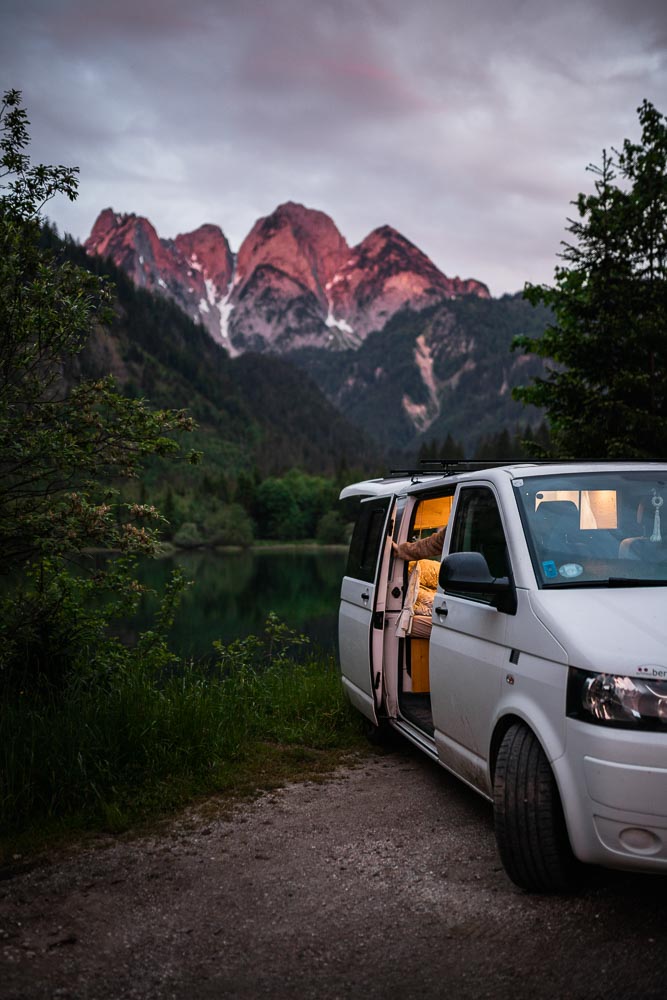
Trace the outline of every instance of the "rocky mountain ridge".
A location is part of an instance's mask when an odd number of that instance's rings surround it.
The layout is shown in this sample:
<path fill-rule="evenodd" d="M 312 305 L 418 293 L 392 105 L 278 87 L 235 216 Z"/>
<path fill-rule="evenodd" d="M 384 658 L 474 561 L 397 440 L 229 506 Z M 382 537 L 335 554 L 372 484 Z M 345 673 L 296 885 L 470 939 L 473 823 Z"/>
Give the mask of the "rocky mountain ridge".
<path fill-rule="evenodd" d="M 150 221 L 134 214 L 121 215 L 108 208 L 101 212 L 85 245 L 86 253 L 110 258 L 138 286 L 171 298 L 233 355 L 251 351 L 282 353 L 305 348 L 347 349 L 358 347 L 372 331 L 381 329 L 394 315 L 406 308 L 416 311 L 467 295 L 489 298 L 488 288 L 476 279 L 447 278 L 418 248 L 389 225 L 374 230 L 358 246 L 351 248 L 328 215 L 289 201 L 256 222 L 234 257 L 221 228 L 209 224 L 172 240 L 159 238 Z"/>
<path fill-rule="evenodd" d="M 109 258 L 138 286 L 173 302 L 226 349 L 227 356 L 260 354 L 268 365 L 277 364 L 276 353 L 308 375 L 338 413 L 376 441 L 384 451 L 413 449 L 428 441 L 453 436 L 472 452 L 480 438 L 520 424 L 539 422 L 540 415 L 512 401 L 511 388 L 542 373 L 543 362 L 510 350 L 516 334 L 539 336 L 549 319 L 545 310 L 536 310 L 516 295 L 493 300 L 481 282 L 447 277 L 413 244 L 389 225 L 375 230 L 352 249 L 327 214 L 290 202 L 256 222 L 234 257 L 221 229 L 211 224 L 171 240 L 160 239 L 148 219 L 102 211 L 85 246 L 87 254 Z M 299 373 L 285 399 L 294 406 Z"/>
<path fill-rule="evenodd" d="M 410 451 L 431 440 L 442 440 L 450 434 L 472 454 L 482 438 L 528 424 L 537 426 L 542 415 L 532 407 L 526 408 L 512 399 L 511 388 L 544 374 L 544 362 L 539 358 L 510 350 L 514 337 L 519 333 L 539 337 L 550 319 L 544 307 L 536 309 L 518 295 L 496 299 L 467 295 L 415 312 L 406 309 L 395 314 L 380 331 L 371 332 L 358 348 L 332 352 L 310 349 L 292 352 L 289 359 L 305 370 L 339 411 L 388 451 L 398 448 Z"/>

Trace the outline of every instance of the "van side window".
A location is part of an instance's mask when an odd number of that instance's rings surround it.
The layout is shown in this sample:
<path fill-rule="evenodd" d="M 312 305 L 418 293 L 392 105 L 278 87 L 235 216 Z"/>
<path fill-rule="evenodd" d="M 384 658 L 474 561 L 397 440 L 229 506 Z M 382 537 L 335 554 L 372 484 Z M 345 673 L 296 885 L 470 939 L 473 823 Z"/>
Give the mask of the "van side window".
<path fill-rule="evenodd" d="M 471 487 L 461 491 L 451 541 L 449 552 L 480 552 L 485 558 L 491 575 L 496 578 L 510 576 L 510 567 L 506 542 L 499 511 L 495 497 L 491 490 L 483 487 Z M 479 595 L 479 599 L 488 604 L 491 595 Z"/>
<path fill-rule="evenodd" d="M 374 503 L 361 505 L 360 512 L 354 528 L 350 546 L 345 576 L 373 583 L 375 579 L 380 545 L 384 538 L 384 527 L 391 498 L 386 497 Z"/>

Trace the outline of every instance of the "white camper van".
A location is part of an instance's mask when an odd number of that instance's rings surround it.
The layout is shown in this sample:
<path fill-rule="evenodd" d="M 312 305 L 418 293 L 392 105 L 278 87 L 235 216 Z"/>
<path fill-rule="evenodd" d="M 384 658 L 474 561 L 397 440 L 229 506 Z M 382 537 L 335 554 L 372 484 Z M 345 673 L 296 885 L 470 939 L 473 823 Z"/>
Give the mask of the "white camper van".
<path fill-rule="evenodd" d="M 339 641 L 342 681 L 352 703 L 365 717 L 371 734 L 392 727 L 493 803 L 498 851 L 512 881 L 532 891 L 561 891 L 574 885 L 578 862 L 653 872 L 667 872 L 667 504 L 667 463 L 558 463 L 510 465 L 463 472 L 455 465 L 434 473 L 400 474 L 347 486 L 340 498 L 357 513 L 341 595 Z M 393 544 L 424 537 L 447 525 L 441 559 L 399 559 Z"/>

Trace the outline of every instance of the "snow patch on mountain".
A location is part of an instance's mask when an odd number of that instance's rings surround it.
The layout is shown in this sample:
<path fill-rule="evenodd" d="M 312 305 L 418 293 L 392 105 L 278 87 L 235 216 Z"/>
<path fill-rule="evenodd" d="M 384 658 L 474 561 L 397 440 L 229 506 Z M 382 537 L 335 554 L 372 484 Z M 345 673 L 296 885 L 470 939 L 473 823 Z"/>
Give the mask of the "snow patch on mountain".
<path fill-rule="evenodd" d="M 334 327 L 342 331 L 350 334 L 354 334 L 353 328 L 343 319 L 336 319 L 332 314 L 331 307 L 325 320 L 325 325 L 330 328 Z"/>
<path fill-rule="evenodd" d="M 239 353 L 234 348 L 230 340 L 229 322 L 235 305 L 230 301 L 231 295 L 231 290 L 227 295 L 218 305 L 218 309 L 220 317 L 220 335 L 230 354 L 234 356 Z"/>

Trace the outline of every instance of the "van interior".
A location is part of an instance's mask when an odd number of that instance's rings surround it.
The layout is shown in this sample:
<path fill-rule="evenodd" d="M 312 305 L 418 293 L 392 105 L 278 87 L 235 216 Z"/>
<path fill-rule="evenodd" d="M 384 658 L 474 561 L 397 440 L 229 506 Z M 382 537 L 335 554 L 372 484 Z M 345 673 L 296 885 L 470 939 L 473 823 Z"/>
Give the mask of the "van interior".
<path fill-rule="evenodd" d="M 405 563 L 404 578 L 405 609 L 412 614 L 407 636 L 399 641 L 399 676 L 398 693 L 399 709 L 403 717 L 424 732 L 432 736 L 434 731 L 431 707 L 429 669 L 429 644 L 431 629 L 433 600 L 438 586 L 440 559 L 420 559 Z M 448 523 L 452 505 L 452 496 L 423 499 L 414 508 L 408 536 L 412 541 L 425 538 Z"/>

